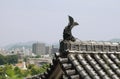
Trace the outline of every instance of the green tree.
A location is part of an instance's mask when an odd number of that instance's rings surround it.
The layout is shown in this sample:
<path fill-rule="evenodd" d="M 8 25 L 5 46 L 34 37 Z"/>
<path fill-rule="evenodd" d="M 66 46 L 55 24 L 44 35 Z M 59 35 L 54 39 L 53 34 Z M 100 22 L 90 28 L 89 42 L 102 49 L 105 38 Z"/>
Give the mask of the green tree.
<path fill-rule="evenodd" d="M 6 77 L 5 74 L 6 76 L 5 69 L 4 67 L 0 67 L 0 79 L 6 79 Z"/>
<path fill-rule="evenodd" d="M 37 56 L 34 57 L 36 58 L 41 58 L 41 55 L 37 55 Z"/>
<path fill-rule="evenodd" d="M 20 68 L 19 67 L 15 67 L 14 70 L 15 74 L 20 74 L 21 72 Z"/>
<path fill-rule="evenodd" d="M 24 77 L 30 76 L 30 71 L 28 70 L 21 70 L 21 75 Z"/>
<path fill-rule="evenodd" d="M 29 64 L 27 68 L 30 69 L 31 69 L 36 65 L 32 64 Z"/>
<path fill-rule="evenodd" d="M 34 75 L 39 74 L 39 68 L 35 67 L 34 66 L 31 70 L 31 75 Z"/>
<path fill-rule="evenodd" d="M 7 56 L 6 57 L 7 63 L 12 64 L 18 63 L 18 56 L 16 55 L 9 55 Z"/>
<path fill-rule="evenodd" d="M 45 64 L 41 67 L 37 66 L 33 64 L 28 65 L 28 69 L 27 70 L 23 70 L 18 67 L 14 67 L 13 65 L 6 64 L 2 67 L 0 67 L 0 79 L 22 79 L 29 76 L 34 75 L 35 75 L 45 72 L 46 70 L 49 66 L 48 64 Z M 7 78 L 6 76 L 7 74 Z"/>
<path fill-rule="evenodd" d="M 11 64 L 5 64 L 4 66 L 6 70 L 9 69 L 13 69 L 13 65 Z"/>
<path fill-rule="evenodd" d="M 0 65 L 2 65 L 6 63 L 5 58 L 4 56 L 0 54 Z"/>
<path fill-rule="evenodd" d="M 12 55 L 4 56 L 0 54 L 0 65 L 6 64 L 6 63 L 10 64 L 14 64 L 18 62 L 18 56 L 16 55 Z"/>
<path fill-rule="evenodd" d="M 47 69 L 49 66 L 49 64 L 43 64 L 42 68 Z"/>
<path fill-rule="evenodd" d="M 7 68 L 6 73 L 9 77 L 14 77 L 15 75 L 15 73 L 13 69 L 8 69 Z"/>

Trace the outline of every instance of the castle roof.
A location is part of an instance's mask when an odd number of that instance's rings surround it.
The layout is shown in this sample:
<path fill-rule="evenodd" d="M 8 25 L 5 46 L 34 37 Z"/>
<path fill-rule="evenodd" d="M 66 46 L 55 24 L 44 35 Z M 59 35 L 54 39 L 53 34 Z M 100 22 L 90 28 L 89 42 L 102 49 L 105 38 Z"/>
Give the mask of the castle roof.
<path fill-rule="evenodd" d="M 109 42 L 106 44 L 106 42 L 102 42 L 103 48 L 106 46 L 108 46 L 108 43 L 110 43 L 109 46 L 110 44 L 109 50 L 105 51 L 104 50 L 100 51 L 95 50 L 87 51 L 88 46 L 90 46 L 91 48 L 90 44 L 91 42 L 85 44 L 88 45 L 85 50 L 85 51 L 80 50 L 82 49 L 76 50 L 74 47 L 77 45 L 78 47 L 76 47 L 76 48 L 80 47 L 84 42 L 70 42 L 62 41 L 60 44 L 60 53 L 56 53 L 55 56 L 55 58 L 53 60 L 53 64 L 50 65 L 50 69 L 49 67 L 46 72 L 42 74 L 34 76 L 30 79 L 120 79 L 120 59 L 119 44 L 117 43 L 115 43 L 115 46 L 113 43 Z M 95 42 L 95 44 L 91 46 L 101 45 L 99 42 Z M 110 51 L 113 47 L 115 51 Z M 118 47 L 118 49 L 114 48 L 116 47 Z M 73 48 L 75 49 L 73 50 L 72 50 Z M 99 49 L 101 49 L 100 47 Z"/>

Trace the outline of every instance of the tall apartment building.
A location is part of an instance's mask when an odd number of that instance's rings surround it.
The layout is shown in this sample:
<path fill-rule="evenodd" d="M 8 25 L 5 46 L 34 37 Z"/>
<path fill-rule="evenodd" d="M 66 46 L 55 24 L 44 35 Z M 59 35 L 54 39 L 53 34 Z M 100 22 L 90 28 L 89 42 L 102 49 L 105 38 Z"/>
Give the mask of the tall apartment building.
<path fill-rule="evenodd" d="M 35 43 L 32 45 L 32 52 L 37 55 L 43 55 L 47 52 L 46 51 L 45 43 L 37 43 L 39 42 Z"/>
<path fill-rule="evenodd" d="M 49 56 L 52 52 L 52 46 L 46 46 L 46 54 L 49 54 Z"/>

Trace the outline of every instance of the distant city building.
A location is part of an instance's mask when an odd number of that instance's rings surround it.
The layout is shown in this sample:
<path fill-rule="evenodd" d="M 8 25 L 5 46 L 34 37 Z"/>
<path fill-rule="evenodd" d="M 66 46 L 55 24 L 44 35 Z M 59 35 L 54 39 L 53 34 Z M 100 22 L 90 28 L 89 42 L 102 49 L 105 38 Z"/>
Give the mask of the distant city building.
<path fill-rule="evenodd" d="M 44 55 L 46 51 L 46 48 L 44 43 L 37 43 L 39 42 L 35 43 L 32 45 L 32 52 L 37 55 Z"/>
<path fill-rule="evenodd" d="M 4 55 L 5 56 L 7 52 L 5 49 L 0 48 L 0 54 Z"/>
<path fill-rule="evenodd" d="M 46 46 L 46 54 L 49 54 L 49 56 L 52 52 L 52 46 Z"/>

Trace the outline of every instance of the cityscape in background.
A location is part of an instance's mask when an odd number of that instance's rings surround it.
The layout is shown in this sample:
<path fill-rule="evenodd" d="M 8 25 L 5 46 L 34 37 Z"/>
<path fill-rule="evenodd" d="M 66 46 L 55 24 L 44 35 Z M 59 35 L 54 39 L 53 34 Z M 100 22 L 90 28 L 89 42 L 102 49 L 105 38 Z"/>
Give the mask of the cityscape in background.
<path fill-rule="evenodd" d="M 51 44 L 51 45 L 46 43 L 38 42 L 25 42 L 23 43 L 18 43 L 5 46 L 1 48 L 0 49 L 0 54 L 4 56 L 11 55 L 18 55 L 20 61 L 23 60 L 24 57 L 33 58 L 33 57 L 44 58 L 46 59 L 47 56 L 50 60 L 51 59 L 53 58 L 53 54 L 57 52 L 59 52 L 59 44 L 55 43 L 56 44 Z M 112 39 L 110 40 L 107 41 L 116 42 L 120 42 L 120 39 Z"/>
<path fill-rule="evenodd" d="M 23 65 L 34 64 L 38 66 L 42 66 L 44 64 L 50 64 L 52 60 L 53 56 L 54 58 L 53 54 L 59 51 L 59 44 L 54 44 L 50 45 L 45 43 L 39 42 L 28 42 L 26 43 L 21 43 L 5 46 L 4 48 L 0 48 L 0 54 L 4 56 L 8 56 L 17 55 L 18 57 L 18 63 L 22 63 L 22 67 L 16 64 L 16 66 L 20 67 L 18 68 L 24 68 L 25 70 L 26 66 Z M 26 58 L 26 61 L 23 59 Z"/>

